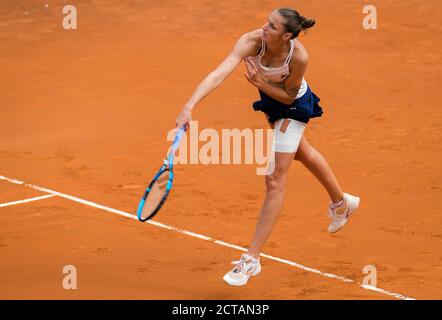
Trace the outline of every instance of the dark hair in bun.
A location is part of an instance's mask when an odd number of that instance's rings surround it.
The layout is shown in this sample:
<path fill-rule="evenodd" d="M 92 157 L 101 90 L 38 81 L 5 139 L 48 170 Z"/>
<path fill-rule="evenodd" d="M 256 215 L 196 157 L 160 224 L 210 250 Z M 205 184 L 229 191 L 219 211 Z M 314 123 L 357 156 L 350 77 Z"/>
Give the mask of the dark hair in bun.
<path fill-rule="evenodd" d="M 280 8 L 276 10 L 285 20 L 284 26 L 286 31 L 293 34 L 292 39 L 297 38 L 300 32 L 308 29 L 314 26 L 316 22 L 312 19 L 306 18 L 300 15 L 297 11 L 290 8 Z"/>

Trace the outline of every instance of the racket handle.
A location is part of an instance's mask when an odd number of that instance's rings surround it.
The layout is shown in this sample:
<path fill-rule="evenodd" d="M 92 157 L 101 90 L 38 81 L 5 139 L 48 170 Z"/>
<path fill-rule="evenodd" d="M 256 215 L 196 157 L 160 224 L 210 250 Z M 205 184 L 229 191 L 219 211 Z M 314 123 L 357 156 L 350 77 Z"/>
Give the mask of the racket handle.
<path fill-rule="evenodd" d="M 175 153 L 176 152 L 178 148 L 182 137 L 186 130 L 186 126 L 185 125 L 179 129 L 176 135 L 170 152 L 173 153 Z"/>

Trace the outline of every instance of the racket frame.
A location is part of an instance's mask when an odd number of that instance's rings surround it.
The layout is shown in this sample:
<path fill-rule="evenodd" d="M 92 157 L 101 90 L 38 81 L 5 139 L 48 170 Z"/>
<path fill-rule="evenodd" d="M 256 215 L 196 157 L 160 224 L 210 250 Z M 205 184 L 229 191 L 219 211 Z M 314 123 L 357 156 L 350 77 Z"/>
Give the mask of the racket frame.
<path fill-rule="evenodd" d="M 138 206 L 137 213 L 137 217 L 139 221 L 144 222 L 151 219 L 156 215 L 163 205 L 168 196 L 173 184 L 174 176 L 173 170 L 174 160 L 175 153 L 178 148 L 180 142 L 183 135 L 186 130 L 185 126 L 179 129 L 175 137 L 174 142 L 169 153 L 167 157 L 164 161 L 162 166 L 148 186 L 141 199 Z M 150 192 L 153 185 L 158 179 L 165 171 L 169 171 L 169 175 L 168 180 L 165 191 L 158 205 L 152 213 L 147 217 L 142 217 L 142 211 L 146 200 Z"/>

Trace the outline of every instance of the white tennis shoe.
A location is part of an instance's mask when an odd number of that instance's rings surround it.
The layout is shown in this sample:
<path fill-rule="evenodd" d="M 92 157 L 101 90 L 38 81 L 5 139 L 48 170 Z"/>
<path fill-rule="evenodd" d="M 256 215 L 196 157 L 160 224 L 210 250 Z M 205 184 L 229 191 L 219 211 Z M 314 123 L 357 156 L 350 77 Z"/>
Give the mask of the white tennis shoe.
<path fill-rule="evenodd" d="M 246 285 L 250 277 L 258 275 L 261 271 L 261 267 L 259 259 L 256 259 L 251 256 L 247 254 L 242 254 L 240 261 L 235 261 L 231 262 L 236 266 L 222 278 L 228 285 L 235 286 L 242 286 Z"/>
<path fill-rule="evenodd" d="M 328 232 L 334 233 L 341 229 L 347 222 L 351 214 L 352 214 L 359 208 L 360 198 L 346 193 L 343 194 L 344 201 L 339 207 L 332 203 L 330 203 L 329 210 L 329 214 L 332 220 L 328 228 Z"/>

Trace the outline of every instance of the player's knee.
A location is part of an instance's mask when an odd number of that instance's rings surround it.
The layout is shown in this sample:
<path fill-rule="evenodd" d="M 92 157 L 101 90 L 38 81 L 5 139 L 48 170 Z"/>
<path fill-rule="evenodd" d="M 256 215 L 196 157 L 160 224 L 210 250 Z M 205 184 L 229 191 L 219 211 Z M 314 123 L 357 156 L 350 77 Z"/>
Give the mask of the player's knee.
<path fill-rule="evenodd" d="M 270 175 L 267 175 L 265 180 L 266 186 L 267 191 L 271 191 L 280 189 L 281 191 L 284 187 L 285 183 L 285 175 L 283 175 L 276 173 L 274 173 Z"/>

